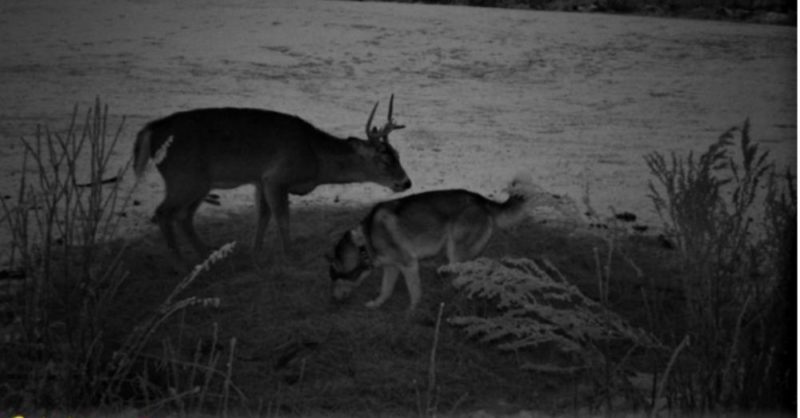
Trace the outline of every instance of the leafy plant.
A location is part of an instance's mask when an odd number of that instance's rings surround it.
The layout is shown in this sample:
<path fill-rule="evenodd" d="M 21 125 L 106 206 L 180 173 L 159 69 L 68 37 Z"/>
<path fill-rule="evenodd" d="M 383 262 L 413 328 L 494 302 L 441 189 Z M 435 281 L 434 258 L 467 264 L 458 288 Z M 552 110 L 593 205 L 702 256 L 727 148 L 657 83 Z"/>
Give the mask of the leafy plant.
<path fill-rule="evenodd" d="M 459 316 L 448 319 L 450 323 L 461 326 L 470 337 L 478 337 L 483 342 L 491 343 L 501 350 L 517 352 L 535 348 L 548 348 L 566 355 L 571 361 L 566 365 L 534 363 L 526 360 L 521 366 L 527 369 L 551 372 L 569 373 L 598 366 L 598 358 L 603 356 L 596 346 L 603 341 L 621 342 L 646 347 L 654 347 L 659 344 L 652 335 L 632 326 L 620 316 L 582 294 L 578 288 L 571 284 L 551 265 L 545 262 L 541 265 L 533 260 L 505 258 L 499 261 L 482 258 L 476 260 L 444 266 L 439 269 L 440 274 L 453 277 L 452 284 L 462 290 L 470 297 L 478 297 L 494 301 L 500 313 L 492 317 L 474 316 Z"/>

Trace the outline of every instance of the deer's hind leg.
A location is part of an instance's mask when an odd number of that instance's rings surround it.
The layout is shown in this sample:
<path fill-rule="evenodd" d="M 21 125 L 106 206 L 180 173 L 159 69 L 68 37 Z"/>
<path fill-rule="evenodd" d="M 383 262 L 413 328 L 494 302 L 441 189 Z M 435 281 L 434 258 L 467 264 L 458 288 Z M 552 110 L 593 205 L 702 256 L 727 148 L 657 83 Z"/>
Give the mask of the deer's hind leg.
<path fill-rule="evenodd" d="M 262 183 L 264 200 L 266 204 L 266 208 L 261 209 L 274 213 L 278 227 L 279 243 L 278 253 L 280 258 L 285 258 L 290 246 L 290 228 L 289 201 L 288 190 L 284 187 L 263 181 Z M 269 220 L 269 216 L 262 224 L 259 220 L 259 227 L 266 229 Z M 261 249 L 261 242 L 257 242 L 258 246 L 257 251 Z M 258 217 L 261 219 L 265 212 L 261 212 Z M 261 235 L 263 239 L 263 230 Z"/>
<path fill-rule="evenodd" d="M 169 177 L 165 175 L 166 194 L 164 199 L 156 210 L 155 217 L 169 247 L 178 258 L 182 259 L 175 237 L 173 226 L 175 221 L 179 222 L 182 229 L 198 252 L 203 253 L 207 247 L 198 237 L 193 227 L 193 216 L 203 199 L 210 190 L 210 184 L 205 181 L 200 181 L 197 177 L 181 178 L 184 176 Z"/>
<path fill-rule="evenodd" d="M 158 225 L 169 248 L 178 258 L 182 258 L 178 248 L 173 227 L 173 220 L 176 208 L 169 205 L 165 205 L 166 199 L 158 207 L 155 212 L 153 219 Z"/>
<path fill-rule="evenodd" d="M 198 254 L 202 257 L 206 257 L 212 248 L 204 243 L 198 236 L 194 227 L 193 220 L 194 215 L 202 202 L 207 192 L 203 194 L 204 195 L 178 212 L 177 216 L 179 224 L 184 233 Z"/>

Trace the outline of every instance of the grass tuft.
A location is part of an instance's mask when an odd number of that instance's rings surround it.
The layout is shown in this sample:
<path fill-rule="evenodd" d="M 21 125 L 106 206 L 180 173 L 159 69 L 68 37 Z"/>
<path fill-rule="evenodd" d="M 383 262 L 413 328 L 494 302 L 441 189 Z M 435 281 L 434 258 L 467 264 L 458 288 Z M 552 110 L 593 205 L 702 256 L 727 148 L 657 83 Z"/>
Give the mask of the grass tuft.
<path fill-rule="evenodd" d="M 650 183 L 651 198 L 669 234 L 678 245 L 680 260 L 679 276 L 685 301 L 683 309 L 685 335 L 691 342 L 681 362 L 677 363 L 668 395 L 675 405 L 691 410 L 713 410 L 729 408 L 746 408 L 769 405 L 768 400 L 779 398 L 786 402 L 786 376 L 772 375 L 773 381 L 752 382 L 750 376 L 763 376 L 765 364 L 782 358 L 781 370 L 788 370 L 785 358 L 779 357 L 789 342 L 782 336 L 765 334 L 779 315 L 769 309 L 777 303 L 786 311 L 788 306 L 796 306 L 796 301 L 787 300 L 783 292 L 790 286 L 786 271 L 796 271 L 796 258 L 785 256 L 787 249 L 791 249 L 797 236 L 790 224 L 796 215 L 796 201 L 791 176 L 779 179 L 766 151 L 761 151 L 751 138 L 749 120 L 741 126 L 729 129 L 698 158 L 691 154 L 682 158 L 673 153 L 668 157 L 654 152 L 644 157 L 656 180 Z M 754 346 L 769 350 L 769 356 L 753 350 Z M 768 385 L 753 392 L 757 385 Z"/>

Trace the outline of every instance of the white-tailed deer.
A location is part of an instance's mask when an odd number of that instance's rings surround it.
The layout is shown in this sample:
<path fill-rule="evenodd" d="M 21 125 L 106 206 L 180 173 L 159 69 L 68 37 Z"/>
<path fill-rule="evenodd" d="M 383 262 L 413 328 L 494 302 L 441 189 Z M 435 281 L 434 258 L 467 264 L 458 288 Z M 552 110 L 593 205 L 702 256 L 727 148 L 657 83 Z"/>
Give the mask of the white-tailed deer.
<path fill-rule="evenodd" d="M 403 127 L 392 120 L 393 95 L 389 103 L 388 120 L 381 129 L 373 127 L 372 122 L 378 103 L 373 108 L 366 125 L 366 140 L 351 137 L 341 139 L 322 131 L 299 117 L 268 110 L 233 108 L 208 108 L 176 113 L 149 123 L 138 133 L 134 150 L 134 166 L 137 177 L 142 175 L 149 159 L 153 158 L 165 182 L 165 197 L 156 210 L 155 218 L 170 248 L 180 258 L 173 227 L 176 220 L 198 253 L 205 254 L 209 248 L 198 238 L 193 225 L 193 215 L 210 190 L 232 188 L 247 184 L 255 184 L 258 218 L 253 247 L 259 253 L 272 213 L 277 219 L 281 255 L 289 245 L 289 194 L 305 195 L 321 184 L 364 182 L 378 183 L 396 192 L 410 189 L 411 182 L 401 164 L 397 152 L 388 141 L 389 132 Z"/>

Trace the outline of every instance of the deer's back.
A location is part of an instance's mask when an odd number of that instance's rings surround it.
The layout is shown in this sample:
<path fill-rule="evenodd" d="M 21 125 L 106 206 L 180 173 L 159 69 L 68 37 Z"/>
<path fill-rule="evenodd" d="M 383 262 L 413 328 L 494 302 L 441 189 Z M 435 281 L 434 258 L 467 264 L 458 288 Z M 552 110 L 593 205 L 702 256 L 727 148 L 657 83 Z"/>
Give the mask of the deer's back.
<path fill-rule="evenodd" d="M 271 170 L 287 171 L 285 167 L 295 168 L 316 164 L 312 146 L 314 141 L 327 135 L 299 117 L 268 110 L 237 108 L 209 108 L 176 113 L 149 123 L 144 129 L 150 131 L 151 155 L 155 156 L 171 137 L 163 163 L 159 165 L 159 170 L 166 176 L 173 170 L 196 172 L 200 175 L 208 175 L 212 181 L 225 183 L 240 184 L 257 180 L 264 172 Z"/>

